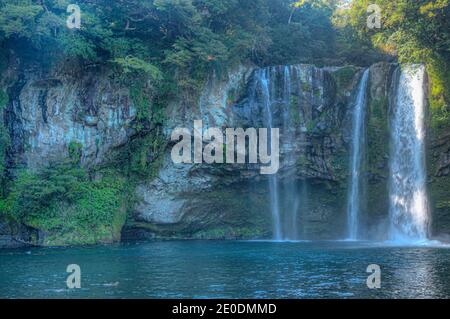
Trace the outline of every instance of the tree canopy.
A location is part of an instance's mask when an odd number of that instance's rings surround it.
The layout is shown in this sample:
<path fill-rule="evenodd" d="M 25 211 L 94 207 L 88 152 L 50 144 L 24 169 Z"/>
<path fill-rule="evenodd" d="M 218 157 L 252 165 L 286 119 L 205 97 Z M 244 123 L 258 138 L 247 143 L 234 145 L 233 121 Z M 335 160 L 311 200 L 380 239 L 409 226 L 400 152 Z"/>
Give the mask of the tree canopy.
<path fill-rule="evenodd" d="M 332 59 L 334 46 L 334 30 L 330 20 L 334 7 L 334 1 L 314 0 L 297 2 L 289 0 L 148 0 L 82 0 L 77 2 L 81 10 L 81 29 L 69 29 L 66 25 L 67 13 L 68 0 L 0 0 L 0 40 L 4 46 L 12 48 L 17 52 L 29 53 L 31 47 L 35 51 L 32 55 L 35 60 L 38 55 L 44 62 L 55 61 L 62 57 L 79 59 L 83 61 L 113 63 L 123 67 L 128 71 L 145 71 L 157 78 L 161 69 L 175 71 L 170 73 L 180 78 L 191 77 L 198 78 L 212 70 L 220 71 L 235 63 L 249 61 L 259 65 L 317 61 L 327 57 Z"/>
<path fill-rule="evenodd" d="M 353 0 L 350 9 L 341 12 L 340 21 L 347 21 L 341 26 L 343 30 L 350 30 L 355 38 L 367 48 L 372 47 L 394 56 L 402 63 L 426 63 L 431 83 L 430 101 L 433 118 L 433 124 L 447 126 L 450 118 L 450 7 L 450 0 L 398 0 L 394 1 L 386 0 Z M 377 4 L 381 11 L 381 28 L 368 29 L 366 24 L 367 10 L 369 4 Z M 353 41 L 345 41 L 348 48 L 353 48 Z"/>

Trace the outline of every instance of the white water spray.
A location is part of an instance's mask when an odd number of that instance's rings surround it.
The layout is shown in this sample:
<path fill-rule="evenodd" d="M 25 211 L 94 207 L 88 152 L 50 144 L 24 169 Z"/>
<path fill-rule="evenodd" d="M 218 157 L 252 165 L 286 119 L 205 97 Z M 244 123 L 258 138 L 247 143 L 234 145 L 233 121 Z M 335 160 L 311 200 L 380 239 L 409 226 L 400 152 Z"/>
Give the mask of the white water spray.
<path fill-rule="evenodd" d="M 397 85 L 394 91 L 394 99 L 392 107 L 391 136 L 390 185 L 390 221 L 389 240 L 409 243 L 427 240 L 430 220 L 427 200 L 425 158 L 425 129 L 424 124 L 425 102 L 425 70 L 423 66 L 409 65 L 396 70 Z"/>

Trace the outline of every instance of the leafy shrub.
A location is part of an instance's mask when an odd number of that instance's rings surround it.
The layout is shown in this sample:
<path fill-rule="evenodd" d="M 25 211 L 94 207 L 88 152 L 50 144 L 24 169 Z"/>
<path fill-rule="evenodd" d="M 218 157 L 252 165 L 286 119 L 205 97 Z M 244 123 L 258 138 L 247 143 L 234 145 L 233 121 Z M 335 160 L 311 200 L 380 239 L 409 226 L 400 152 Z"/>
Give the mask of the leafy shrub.
<path fill-rule="evenodd" d="M 68 148 L 69 158 L 75 163 L 79 163 L 81 159 L 82 153 L 82 147 L 83 147 L 81 143 L 75 141 L 71 141 L 69 144 Z"/>
<path fill-rule="evenodd" d="M 10 194 L 0 207 L 16 220 L 30 226 L 46 232 L 52 240 L 48 244 L 63 242 L 65 244 L 76 243 L 94 243 L 100 240 L 111 241 L 118 237 L 118 233 L 125 220 L 125 185 L 124 180 L 116 176 L 106 176 L 98 180 L 91 180 L 84 169 L 68 164 L 58 164 L 44 169 L 38 172 L 22 171 L 13 185 Z M 122 224 L 117 227 L 116 222 Z"/>

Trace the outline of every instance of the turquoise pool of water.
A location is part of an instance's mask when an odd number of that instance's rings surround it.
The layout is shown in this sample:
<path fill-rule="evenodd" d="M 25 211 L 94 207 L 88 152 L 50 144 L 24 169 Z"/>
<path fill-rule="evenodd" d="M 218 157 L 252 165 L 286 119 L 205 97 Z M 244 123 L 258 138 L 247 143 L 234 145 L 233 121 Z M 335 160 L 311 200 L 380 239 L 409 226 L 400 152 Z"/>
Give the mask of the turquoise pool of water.
<path fill-rule="evenodd" d="M 257 241 L 154 241 L 143 243 L 126 243 L 108 246 L 57 248 L 33 248 L 14 250 L 0 250 L 0 298 L 6 298 L 450 298 L 450 248 L 431 246 L 401 247 L 369 242 L 283 242 Z M 81 289 L 68 289 L 66 283 L 66 267 L 70 264 L 78 264 L 81 269 Z M 366 284 L 367 276 L 366 269 L 369 264 L 378 264 L 381 269 L 381 289 L 369 289 Z"/>

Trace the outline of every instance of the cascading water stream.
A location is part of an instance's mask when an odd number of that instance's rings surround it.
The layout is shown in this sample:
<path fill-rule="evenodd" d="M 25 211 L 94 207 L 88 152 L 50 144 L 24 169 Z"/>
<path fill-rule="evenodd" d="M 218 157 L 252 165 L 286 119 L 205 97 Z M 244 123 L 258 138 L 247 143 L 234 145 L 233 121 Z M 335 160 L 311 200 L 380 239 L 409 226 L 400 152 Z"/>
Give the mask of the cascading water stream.
<path fill-rule="evenodd" d="M 254 76 L 254 82 L 251 88 L 250 97 L 251 109 L 259 109 L 263 115 L 263 124 L 268 128 L 280 128 L 282 135 L 280 142 L 282 148 L 285 155 L 284 159 L 285 163 L 296 163 L 297 159 L 292 148 L 294 142 L 296 127 L 292 122 L 291 116 L 293 111 L 298 113 L 299 107 L 299 95 L 301 91 L 301 85 L 300 76 L 302 71 L 299 66 L 277 66 L 256 70 Z M 273 224 L 273 240 L 294 240 L 298 239 L 298 223 L 301 200 L 302 196 L 298 189 L 296 180 L 287 178 L 280 182 L 278 174 L 268 176 L 270 200 Z"/>
<path fill-rule="evenodd" d="M 425 158 L 425 129 L 424 125 L 425 101 L 425 70 L 423 66 L 409 65 L 397 69 L 394 80 L 395 86 L 393 91 L 391 129 L 390 191 L 390 219 L 389 240 L 410 243 L 425 241 L 428 237 L 428 229 L 430 220 L 427 200 Z"/>
<path fill-rule="evenodd" d="M 362 178 L 361 174 L 363 163 L 364 153 L 364 149 L 366 141 L 365 118 L 367 102 L 367 87 L 369 75 L 369 69 L 364 71 L 364 72 L 359 84 L 352 117 L 352 145 L 350 161 L 351 173 L 350 185 L 347 210 L 348 232 L 348 239 L 355 240 L 359 238 L 358 230 L 359 224 L 359 215 L 361 208 L 361 196 Z"/>
<path fill-rule="evenodd" d="M 292 240 L 298 239 L 298 214 L 300 203 L 300 196 L 295 182 L 291 181 L 284 181 L 283 186 L 283 191 L 284 195 L 283 202 L 291 205 L 285 205 L 285 213 L 287 214 L 287 218 L 285 218 L 284 225 L 283 239 Z M 292 92 L 292 76 L 291 68 L 299 74 L 297 66 L 283 66 L 283 94 L 282 98 L 285 111 L 283 113 L 283 128 L 285 145 L 294 145 L 294 135 L 292 132 L 293 126 L 290 119 L 291 111 L 290 113 Z M 286 153 L 287 161 L 291 162 L 296 160 L 292 150 L 287 150 Z M 300 86 L 294 88 L 298 89 Z"/>
<path fill-rule="evenodd" d="M 273 223 L 273 236 L 275 240 L 282 240 L 281 229 L 281 219 L 279 205 L 279 186 L 277 174 L 273 174 L 269 176 L 269 187 L 271 208 Z M 266 115 L 266 124 L 268 129 L 273 127 L 273 119 L 271 107 L 271 87 L 272 82 L 270 76 L 270 69 L 264 69 L 262 70 L 258 70 L 256 74 L 257 80 L 261 84 L 262 101 Z"/>
<path fill-rule="evenodd" d="M 243 108 L 247 117 L 256 125 L 261 125 L 268 128 L 280 128 L 280 149 L 281 163 L 283 170 L 276 174 L 268 176 L 268 190 L 270 194 L 270 206 L 272 215 L 273 235 L 273 240 L 298 240 L 305 231 L 305 227 L 300 227 L 303 212 L 306 208 L 307 202 L 307 182 L 298 180 L 296 173 L 299 163 L 299 158 L 302 154 L 303 148 L 309 145 L 305 138 L 308 123 L 313 123 L 313 112 L 321 113 L 325 103 L 323 90 L 325 78 L 323 70 L 307 65 L 292 65 L 288 66 L 276 66 L 255 70 L 249 87 L 247 107 Z"/>

